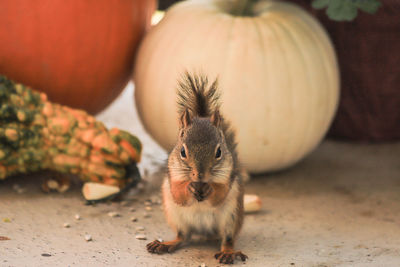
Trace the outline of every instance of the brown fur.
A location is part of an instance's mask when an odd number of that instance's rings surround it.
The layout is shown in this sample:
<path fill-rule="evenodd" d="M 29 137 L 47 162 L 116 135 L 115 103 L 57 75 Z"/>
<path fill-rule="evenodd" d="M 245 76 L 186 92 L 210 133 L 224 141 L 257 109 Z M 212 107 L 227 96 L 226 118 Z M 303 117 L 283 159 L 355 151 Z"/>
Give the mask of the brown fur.
<path fill-rule="evenodd" d="M 186 206 L 189 201 L 192 197 L 191 194 L 188 189 L 188 185 L 190 184 L 190 181 L 171 181 L 170 187 L 171 193 L 175 202 L 176 203 L 183 206 Z"/>
<path fill-rule="evenodd" d="M 242 186 L 240 186 L 240 191 L 237 197 L 237 204 L 238 202 L 237 210 L 238 214 L 236 223 L 234 231 L 234 237 L 235 239 L 240 230 L 243 224 L 244 214 L 244 201 L 243 203 L 244 196 L 244 187 Z"/>
<path fill-rule="evenodd" d="M 226 184 L 214 183 L 210 183 L 210 185 L 212 189 L 212 191 L 209 197 L 209 201 L 211 202 L 212 206 L 216 206 L 221 204 L 225 199 L 229 190 L 229 186 Z"/>
<path fill-rule="evenodd" d="M 243 222 L 243 187 L 241 179 L 244 172 L 240 167 L 237 155 L 234 134 L 229 125 L 220 113 L 219 98 L 216 81 L 207 89 L 208 82 L 206 77 L 186 75 L 184 81 L 180 83 L 178 94 L 180 130 L 176 146 L 170 153 L 168 160 L 168 174 L 164 180 L 163 191 L 164 210 L 168 223 L 178 233 L 175 240 L 165 242 L 153 241 L 147 245 L 148 251 L 152 253 L 172 252 L 185 241 L 189 239 L 192 233 L 214 235 L 216 239 L 221 240 L 221 251 L 215 255 L 220 263 L 232 264 L 237 257 L 244 261 L 248 257 L 241 252 L 234 250 L 234 244 Z"/>

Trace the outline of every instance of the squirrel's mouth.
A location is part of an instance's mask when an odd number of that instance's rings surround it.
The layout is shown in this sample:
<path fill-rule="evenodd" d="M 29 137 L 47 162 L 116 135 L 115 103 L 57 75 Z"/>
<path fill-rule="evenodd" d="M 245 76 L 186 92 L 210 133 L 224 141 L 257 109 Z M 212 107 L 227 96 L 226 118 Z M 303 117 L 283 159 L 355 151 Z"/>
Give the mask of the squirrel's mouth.
<path fill-rule="evenodd" d="M 211 188 L 209 184 L 208 183 L 200 182 L 191 182 L 188 188 L 189 190 L 193 195 L 196 200 L 200 202 L 206 200 L 210 194 L 211 192 Z"/>
<path fill-rule="evenodd" d="M 194 194 L 195 199 L 199 202 L 201 202 L 206 199 L 206 197 L 200 194 Z"/>

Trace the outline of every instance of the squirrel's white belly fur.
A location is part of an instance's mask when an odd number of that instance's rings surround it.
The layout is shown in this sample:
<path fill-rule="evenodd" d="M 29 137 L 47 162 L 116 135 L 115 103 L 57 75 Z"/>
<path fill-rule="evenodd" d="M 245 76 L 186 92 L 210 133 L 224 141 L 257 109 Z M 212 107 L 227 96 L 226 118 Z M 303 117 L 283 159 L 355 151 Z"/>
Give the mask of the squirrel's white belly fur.
<path fill-rule="evenodd" d="M 208 200 L 200 202 L 194 199 L 192 201 L 188 206 L 180 206 L 173 201 L 168 178 L 165 178 L 163 183 L 164 201 L 164 207 L 168 223 L 175 229 L 182 229 L 185 231 L 200 234 L 215 234 L 216 232 L 220 233 L 226 229 L 228 225 L 233 225 L 235 221 L 234 214 L 237 214 L 237 197 L 239 193 L 239 187 L 236 181 L 234 182 L 226 198 L 228 198 L 220 205 L 216 206 L 212 206 Z"/>

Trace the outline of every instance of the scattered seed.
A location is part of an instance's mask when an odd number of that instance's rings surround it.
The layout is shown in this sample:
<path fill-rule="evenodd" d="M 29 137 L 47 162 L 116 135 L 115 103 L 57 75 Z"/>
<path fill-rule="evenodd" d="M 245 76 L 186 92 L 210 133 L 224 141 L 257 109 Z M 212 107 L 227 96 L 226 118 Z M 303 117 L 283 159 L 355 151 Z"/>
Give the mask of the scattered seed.
<path fill-rule="evenodd" d="M 137 234 L 135 237 L 136 239 L 141 240 L 147 240 L 147 237 L 143 234 Z"/>
<path fill-rule="evenodd" d="M 152 204 L 151 200 L 147 200 L 143 203 L 147 206 L 151 206 Z"/>
<path fill-rule="evenodd" d="M 13 186 L 13 190 L 15 190 L 18 194 L 22 194 L 22 193 L 26 192 L 26 189 L 21 187 L 19 184 L 14 184 Z"/>
<path fill-rule="evenodd" d="M 90 241 L 92 241 L 92 236 L 88 234 L 87 234 L 84 236 L 85 240 L 89 242 Z"/>
<path fill-rule="evenodd" d="M 0 236 L 0 241 L 4 241 L 9 240 L 11 239 L 5 236 Z"/>
<path fill-rule="evenodd" d="M 66 223 L 63 224 L 63 227 L 66 228 L 70 228 L 70 224 L 66 222 Z"/>
<path fill-rule="evenodd" d="M 81 220 L 81 216 L 79 214 L 75 214 L 75 219 L 77 220 Z"/>
<path fill-rule="evenodd" d="M 26 192 L 26 189 L 22 188 L 18 189 L 17 192 L 18 194 L 22 194 Z"/>
<path fill-rule="evenodd" d="M 67 191 L 70 187 L 70 185 L 68 184 L 63 184 L 57 188 L 57 190 L 59 193 L 63 193 Z"/>
<path fill-rule="evenodd" d="M 121 201 L 120 204 L 122 206 L 128 206 L 129 205 L 129 201 Z"/>
<path fill-rule="evenodd" d="M 138 226 L 137 228 L 136 226 L 136 231 L 143 231 L 146 229 L 142 226 Z"/>
<path fill-rule="evenodd" d="M 55 180 L 51 179 L 47 181 L 47 185 L 49 189 L 54 190 L 58 189 L 59 185 L 59 183 Z"/>
<path fill-rule="evenodd" d="M 148 211 L 152 211 L 153 210 L 151 206 L 147 206 L 144 208 Z"/>
<path fill-rule="evenodd" d="M 41 256 L 45 257 L 49 257 L 52 255 L 47 253 L 42 253 Z"/>
<path fill-rule="evenodd" d="M 108 212 L 108 216 L 113 217 L 118 217 L 122 216 L 118 213 L 113 211 L 112 212 Z"/>
<path fill-rule="evenodd" d="M 156 196 L 151 198 L 151 202 L 154 204 L 161 204 L 161 199 L 158 197 Z"/>
<path fill-rule="evenodd" d="M 135 222 L 139 220 L 135 217 L 131 217 L 130 220 L 133 222 Z"/>
<path fill-rule="evenodd" d="M 144 218 L 149 218 L 152 216 L 148 213 L 146 211 L 143 215 Z"/>
<path fill-rule="evenodd" d="M 135 212 L 137 210 L 134 208 L 130 208 L 129 211 L 131 212 Z"/>
<path fill-rule="evenodd" d="M 257 195 L 251 195 L 245 194 L 244 197 L 244 212 L 247 213 L 251 213 L 256 212 L 261 210 L 262 206 L 262 202 L 259 196 Z"/>

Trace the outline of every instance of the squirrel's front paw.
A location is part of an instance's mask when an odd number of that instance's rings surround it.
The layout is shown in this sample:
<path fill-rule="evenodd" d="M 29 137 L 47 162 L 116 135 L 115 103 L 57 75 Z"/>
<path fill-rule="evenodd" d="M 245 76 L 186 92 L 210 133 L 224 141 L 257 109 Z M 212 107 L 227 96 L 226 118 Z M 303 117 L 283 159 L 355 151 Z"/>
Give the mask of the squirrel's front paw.
<path fill-rule="evenodd" d="M 153 253 L 161 254 L 166 252 L 170 253 L 174 251 L 175 251 L 178 246 L 177 244 L 169 244 L 166 242 L 161 242 L 157 240 L 155 240 L 152 242 L 147 244 L 147 248 L 148 252 Z"/>
<path fill-rule="evenodd" d="M 215 258 L 219 260 L 220 263 L 227 264 L 233 264 L 235 259 L 238 257 L 243 261 L 244 261 L 249 258 L 248 257 L 240 251 L 222 251 L 215 254 Z"/>

